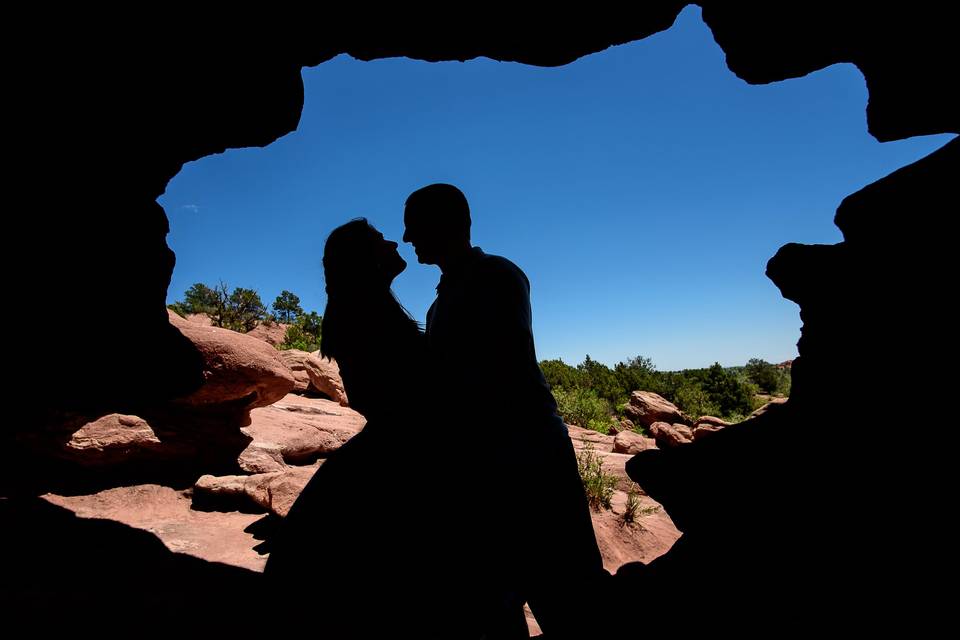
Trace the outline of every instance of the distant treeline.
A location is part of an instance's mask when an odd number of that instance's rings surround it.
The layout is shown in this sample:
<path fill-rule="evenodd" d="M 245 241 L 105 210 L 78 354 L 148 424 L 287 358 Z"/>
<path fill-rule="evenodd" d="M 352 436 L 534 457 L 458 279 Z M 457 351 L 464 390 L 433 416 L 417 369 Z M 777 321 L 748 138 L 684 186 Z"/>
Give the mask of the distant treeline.
<path fill-rule="evenodd" d="M 693 417 L 712 415 L 732 421 L 740 420 L 763 403 L 758 394 L 788 396 L 790 391 L 790 371 L 759 359 L 752 359 L 743 366 L 725 368 L 717 363 L 708 368 L 668 372 L 657 371 L 651 359 L 641 356 L 634 357 L 611 368 L 592 359 L 587 355 L 582 363 L 573 367 L 560 360 L 545 360 L 539 364 L 557 399 L 561 413 L 568 422 L 607 433 L 611 421 L 623 416 L 623 409 L 632 391 L 641 390 L 657 393 Z M 231 291 L 223 281 L 213 287 L 197 282 L 184 293 L 183 299 L 167 306 L 181 316 L 203 313 L 209 317 L 214 325 L 245 333 L 262 324 L 282 323 L 289 326 L 279 349 L 298 349 L 311 352 L 319 349 L 322 318 L 316 311 L 303 311 L 298 296 L 285 289 L 274 301 L 269 312 L 256 291 L 238 287 Z"/>
<path fill-rule="evenodd" d="M 657 371 L 651 359 L 640 356 L 619 363 L 611 368 L 588 357 L 581 363 L 574 367 L 559 360 L 544 360 L 540 365 L 548 382 L 552 387 L 562 414 L 570 423 L 604 432 L 608 430 L 610 421 L 623 414 L 623 407 L 628 402 L 630 393 L 639 390 L 657 393 L 694 418 L 711 414 L 733 422 L 740 420 L 764 403 L 759 394 L 789 396 L 790 372 L 760 359 L 751 359 L 745 366 L 724 368 L 718 362 L 708 368 L 668 372 Z"/>
<path fill-rule="evenodd" d="M 259 324 L 270 324 L 277 322 L 289 325 L 283 342 L 278 345 L 279 349 L 298 349 L 306 351 L 317 351 L 320 341 L 322 317 L 314 311 L 305 312 L 300 305 L 300 298 L 288 290 L 282 291 L 272 305 L 273 313 L 268 312 L 259 295 L 255 290 L 238 287 L 229 292 L 227 285 L 221 281 L 216 287 L 210 287 L 202 283 L 195 283 L 185 292 L 183 300 L 172 303 L 167 307 L 182 316 L 201 313 L 209 316 L 214 325 L 244 333 L 251 331 Z"/>

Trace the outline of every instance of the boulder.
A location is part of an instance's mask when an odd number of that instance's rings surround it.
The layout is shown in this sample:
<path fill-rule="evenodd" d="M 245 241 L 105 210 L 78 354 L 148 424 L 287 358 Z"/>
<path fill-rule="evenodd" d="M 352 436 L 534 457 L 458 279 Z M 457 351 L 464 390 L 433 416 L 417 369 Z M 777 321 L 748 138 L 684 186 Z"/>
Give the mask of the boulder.
<path fill-rule="evenodd" d="M 309 353 L 295 349 L 285 349 L 278 352 L 281 358 L 294 375 L 295 383 L 294 392 L 303 393 L 307 391 L 311 388 L 311 379 L 306 370 L 306 360 L 311 357 Z"/>
<path fill-rule="evenodd" d="M 311 353 L 311 357 L 306 363 L 306 370 L 310 378 L 312 387 L 343 406 L 348 406 L 348 400 L 336 361 L 321 356 L 319 351 Z"/>
<path fill-rule="evenodd" d="M 656 441 L 657 445 L 661 448 L 667 448 L 674 447 L 689 443 L 693 441 L 693 433 L 683 425 L 674 425 L 664 422 L 656 422 L 650 425 L 649 431 Z M 685 427 L 684 430 L 678 429 L 678 427 Z"/>
<path fill-rule="evenodd" d="M 588 443 L 592 445 L 597 452 L 612 452 L 614 449 L 614 436 L 602 434 L 592 429 L 587 429 L 574 425 L 567 425 L 569 435 L 575 447 Z"/>
<path fill-rule="evenodd" d="M 257 571 L 262 571 L 266 558 L 253 549 L 259 543 L 247 530 L 252 524 L 264 516 L 246 513 L 206 512 L 194 509 L 189 493 L 154 484 L 145 484 L 108 489 L 89 495 L 63 495 L 45 494 L 42 499 L 73 512 L 78 518 L 118 522 L 157 537 L 172 552 L 185 554 L 213 563 L 224 563 Z M 72 550 L 76 554 L 103 553 L 108 547 L 90 549 L 80 547 Z M 141 557 L 126 557 L 126 563 L 140 563 Z M 109 563 L 109 557 L 100 561 Z M 63 544 L 68 545 L 69 541 L 64 539 Z"/>
<path fill-rule="evenodd" d="M 275 322 L 269 324 L 265 323 L 260 323 L 245 335 L 261 340 L 269 344 L 275 348 L 285 340 L 287 328 L 291 325 Z"/>
<path fill-rule="evenodd" d="M 65 445 L 70 458 L 85 466 L 102 466 L 124 461 L 130 457 L 157 451 L 161 446 L 161 442 L 147 422 L 138 416 L 119 414 L 109 414 L 86 424 L 74 433 Z"/>
<path fill-rule="evenodd" d="M 271 444 L 279 448 L 279 453 L 286 464 L 298 464 L 309 463 L 334 451 L 361 430 L 365 424 L 365 418 L 353 410 L 328 400 L 305 398 L 290 394 L 281 401 L 269 407 L 254 409 L 250 414 L 250 423 L 242 431 L 253 439 L 252 445 Z"/>
<path fill-rule="evenodd" d="M 198 479 L 194 487 L 194 502 L 204 508 L 237 509 L 244 510 L 254 506 L 262 510 L 284 518 L 293 504 L 322 462 L 318 462 L 310 466 L 289 468 L 284 471 L 247 476 L 243 475 L 221 476 L 205 475 Z"/>
<path fill-rule="evenodd" d="M 238 456 L 238 462 L 241 469 L 246 472 L 252 474 L 270 473 L 284 470 L 288 467 L 284 462 L 281 445 L 268 442 L 258 442 L 254 441 Z"/>
<path fill-rule="evenodd" d="M 645 437 L 632 431 L 622 431 L 615 436 L 613 451 L 617 453 L 629 454 L 633 455 L 652 448 L 656 448 L 656 442 L 654 439 Z"/>
<path fill-rule="evenodd" d="M 713 433 L 723 430 L 722 426 L 705 423 L 696 426 L 693 430 L 693 440 L 696 441 Z"/>
<path fill-rule="evenodd" d="M 694 427 L 698 427 L 706 425 L 710 425 L 714 426 L 723 427 L 730 426 L 732 423 L 713 416 L 702 416 L 696 420 Z"/>
<path fill-rule="evenodd" d="M 186 321 L 173 312 L 168 311 L 170 322 L 199 350 L 204 362 L 204 383 L 197 391 L 174 401 L 182 406 L 207 407 L 229 403 L 232 407 L 246 409 L 270 405 L 281 398 L 294 388 L 295 383 L 294 376 L 273 347 L 260 340 L 222 328 L 204 326 Z"/>
<path fill-rule="evenodd" d="M 649 427 L 656 422 L 661 422 L 687 424 L 693 424 L 692 420 L 671 403 L 655 393 L 644 391 L 634 391 L 631 395 L 629 402 L 623 410 L 632 421 L 645 427 Z"/>

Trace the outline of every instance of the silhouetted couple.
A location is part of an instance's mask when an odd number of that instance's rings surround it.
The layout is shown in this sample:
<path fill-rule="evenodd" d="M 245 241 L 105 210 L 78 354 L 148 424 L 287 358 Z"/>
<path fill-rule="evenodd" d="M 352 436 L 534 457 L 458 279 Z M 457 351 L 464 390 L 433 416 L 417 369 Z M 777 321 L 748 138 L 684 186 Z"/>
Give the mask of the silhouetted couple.
<path fill-rule="evenodd" d="M 572 445 L 535 357 L 527 277 L 513 262 L 470 246 L 470 211 L 465 196 L 453 185 L 433 184 L 415 192 L 406 200 L 404 241 L 413 244 L 420 263 L 439 265 L 442 274 L 424 333 L 396 299 L 389 286 L 406 265 L 396 247 L 364 219 L 353 220 L 330 233 L 323 256 L 328 300 L 322 325 L 322 354 L 337 360 L 351 406 L 368 418 L 364 429 L 325 461 L 294 504 L 275 543 L 266 570 L 275 596 L 305 610 L 284 617 L 310 619 L 309 625 L 334 637 L 527 638 L 523 604 L 527 601 L 547 637 L 589 637 L 593 624 L 590 602 L 601 596 L 605 575 Z"/>

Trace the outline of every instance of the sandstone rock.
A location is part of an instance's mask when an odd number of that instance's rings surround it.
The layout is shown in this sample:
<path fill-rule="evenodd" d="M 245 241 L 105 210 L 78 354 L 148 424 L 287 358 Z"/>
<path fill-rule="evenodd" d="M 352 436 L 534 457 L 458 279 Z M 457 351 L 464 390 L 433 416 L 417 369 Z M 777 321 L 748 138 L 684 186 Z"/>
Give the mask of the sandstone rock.
<path fill-rule="evenodd" d="M 668 448 L 690 443 L 693 439 L 692 432 L 685 433 L 677 429 L 677 425 L 672 425 L 665 422 L 656 422 L 651 425 L 649 429 L 656 441 L 658 446 L 662 448 Z"/>
<path fill-rule="evenodd" d="M 108 486 L 118 478 L 131 478 L 137 482 L 178 483 L 206 472 L 229 472 L 237 468 L 238 456 L 250 471 L 277 470 L 280 460 L 270 461 L 263 451 L 242 454 L 252 439 L 240 430 L 250 422 L 249 408 L 272 403 L 293 387 L 293 376 L 272 347 L 261 341 L 230 331 L 186 320 L 168 311 L 169 323 L 199 351 L 203 362 L 205 383 L 195 393 L 167 402 L 143 406 L 135 416 L 112 413 L 107 415 L 51 414 L 51 420 L 31 438 L 21 438 L 21 443 L 32 455 L 62 458 L 85 468 L 99 468 L 95 486 Z M 135 376 L 136 372 L 132 365 L 128 375 Z M 72 473 L 69 467 L 63 473 Z"/>
<path fill-rule="evenodd" d="M 254 495 L 259 505 L 278 516 L 285 517 L 305 486 L 310 480 L 323 461 L 319 461 L 312 466 L 292 468 L 277 475 L 270 474 L 270 477 L 264 477 L 261 483 L 257 485 Z M 357 496 L 358 500 L 363 499 L 363 496 Z"/>
<path fill-rule="evenodd" d="M 696 420 L 694 427 L 699 427 L 705 425 L 712 425 L 722 427 L 730 426 L 732 423 L 726 421 L 716 417 L 712 416 L 702 416 Z"/>
<path fill-rule="evenodd" d="M 595 450 L 599 452 L 612 452 L 614 449 L 614 436 L 602 434 L 591 429 L 587 429 L 574 425 L 567 425 L 568 429 L 569 435 L 575 446 L 579 444 L 588 443 L 592 444 Z"/>
<path fill-rule="evenodd" d="M 260 340 L 225 329 L 203 326 L 188 322 L 169 310 L 170 323 L 189 339 L 200 352 L 204 361 L 204 383 L 199 390 L 176 401 L 180 405 L 195 407 L 207 407 L 219 404 L 229 403 L 236 408 L 249 408 L 267 406 L 281 398 L 294 387 L 294 377 L 274 348 Z"/>
<path fill-rule="evenodd" d="M 648 563 L 667 552 L 679 538 L 681 534 L 668 515 L 656 501 L 645 495 L 640 495 L 640 511 L 634 524 L 624 524 L 623 519 L 628 497 L 626 491 L 616 490 L 611 501 L 612 507 L 611 511 L 591 512 L 595 532 L 605 568 L 610 572 L 614 572 L 625 563 L 636 561 Z"/>
<path fill-rule="evenodd" d="M 89 495 L 67 496 L 48 494 L 41 497 L 51 503 L 68 509 L 81 518 L 94 518 L 114 521 L 149 532 L 159 538 L 167 548 L 174 552 L 187 554 L 211 562 L 221 562 L 262 572 L 266 559 L 253 549 L 259 542 L 245 529 L 264 516 L 258 514 L 206 512 L 193 509 L 189 495 L 165 486 L 147 484 L 110 489 Z M 76 553 L 85 553 L 85 549 L 77 549 Z"/>
<path fill-rule="evenodd" d="M 238 462 L 241 469 L 252 474 L 270 473 L 285 470 L 288 466 L 284 463 L 281 446 L 273 443 L 263 442 L 253 442 L 238 456 Z"/>
<path fill-rule="evenodd" d="M 613 452 L 627 454 L 636 454 L 651 448 L 656 448 L 656 443 L 654 439 L 645 437 L 632 431 L 622 431 L 616 435 Z"/>
<path fill-rule="evenodd" d="M 316 399 L 302 399 L 290 394 L 282 401 L 268 407 L 254 409 L 250 415 L 251 423 L 242 430 L 252 438 L 254 443 L 270 443 L 277 446 L 284 461 L 289 464 L 302 464 L 333 452 L 362 429 L 365 419 L 357 412 L 328 400 Z"/>
<path fill-rule="evenodd" d="M 305 362 L 310 357 L 310 353 L 295 349 L 286 349 L 278 352 L 281 358 L 287 366 L 293 373 L 295 381 L 295 386 L 293 390 L 300 393 L 306 392 L 311 386 L 311 379 L 307 372 Z"/>
<path fill-rule="evenodd" d="M 631 395 L 629 402 L 624 410 L 628 417 L 636 423 L 648 427 L 657 422 L 692 424 L 692 420 L 684 414 L 674 405 L 655 393 L 643 391 L 634 391 Z"/>
<path fill-rule="evenodd" d="M 348 400 L 336 361 L 322 357 L 319 351 L 311 353 L 311 358 L 305 362 L 307 372 L 314 389 L 326 395 L 333 400 L 344 406 L 348 406 Z"/>
<path fill-rule="evenodd" d="M 611 432 L 614 435 L 617 433 L 625 431 L 634 431 L 636 427 L 634 422 L 628 418 L 620 418 L 618 429 L 617 427 L 616 433 L 611 428 Z"/>
<path fill-rule="evenodd" d="M 253 330 L 249 331 L 246 335 L 266 342 L 275 348 L 283 342 L 285 338 L 287 329 L 291 325 L 274 322 L 269 324 L 263 323 L 256 326 Z"/>
<path fill-rule="evenodd" d="M 692 428 L 684 424 L 675 423 L 671 426 L 686 439 L 692 440 L 693 436 Z"/>
<path fill-rule="evenodd" d="M 611 451 L 604 451 L 594 448 L 595 455 L 600 458 L 602 464 L 602 468 L 605 473 L 615 476 L 617 480 L 616 489 L 623 491 L 627 491 L 636 484 L 626 473 L 626 463 L 635 456 L 629 454 L 615 453 Z M 588 446 L 593 446 L 589 443 L 585 444 L 575 440 L 573 442 L 575 452 L 579 455 Z"/>
<path fill-rule="evenodd" d="M 204 313 L 197 313 L 195 314 L 189 314 L 184 318 L 189 322 L 205 326 L 215 326 L 210 316 Z"/>
<path fill-rule="evenodd" d="M 528 634 L 532 639 L 541 635 L 542 631 L 531 610 L 526 603 L 524 606 L 524 612 L 527 624 Z"/>
<path fill-rule="evenodd" d="M 148 423 L 140 417 L 120 414 L 109 414 L 86 424 L 74 433 L 66 446 L 68 452 L 77 454 L 69 457 L 85 465 L 101 465 L 124 460 L 130 456 L 157 450 L 161 443 Z"/>
<path fill-rule="evenodd" d="M 229 407 L 219 412 L 186 407 L 159 406 L 144 409 L 142 416 L 116 414 L 83 418 L 83 423 L 53 455 L 77 464 L 81 467 L 98 469 L 97 486 L 117 486 L 132 474 L 137 482 L 176 483 L 192 475 L 235 466 L 237 457 L 250 442 L 251 438 L 242 432 L 241 427 L 248 419 L 247 411 L 235 412 Z"/>
<path fill-rule="evenodd" d="M 723 427 L 716 425 L 704 423 L 699 425 L 693 429 L 693 440 L 696 441 L 711 434 L 722 430 Z"/>
<path fill-rule="evenodd" d="M 284 471 L 246 476 L 219 476 L 205 475 L 198 479 L 194 487 L 194 501 L 202 506 L 241 509 L 254 505 L 265 511 L 284 517 L 322 462 L 318 462 L 310 466 L 289 468 Z"/>

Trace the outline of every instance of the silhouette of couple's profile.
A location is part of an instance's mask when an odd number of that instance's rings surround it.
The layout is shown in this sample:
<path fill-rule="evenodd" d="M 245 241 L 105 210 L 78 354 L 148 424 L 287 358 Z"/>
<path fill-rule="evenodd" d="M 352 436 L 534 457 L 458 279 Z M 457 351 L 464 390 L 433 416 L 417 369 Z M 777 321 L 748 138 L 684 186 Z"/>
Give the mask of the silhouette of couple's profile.
<path fill-rule="evenodd" d="M 420 263 L 440 266 L 442 276 L 423 332 L 393 294 L 390 284 L 407 267 L 393 243 L 362 218 L 334 229 L 325 245 L 323 261 L 328 299 L 322 326 L 321 354 L 337 360 L 351 406 L 368 418 L 366 427 L 324 462 L 293 505 L 275 541 L 265 570 L 273 596 L 305 608 L 317 628 L 337 637 L 527 638 L 524 603 L 528 603 L 547 637 L 587 637 L 594 623 L 582 594 L 599 597 L 606 579 L 571 441 L 537 362 L 532 331 L 529 281 L 516 264 L 470 245 L 470 210 L 463 192 L 449 184 L 433 184 L 413 192 L 405 203 L 403 240 L 412 244 Z"/>

